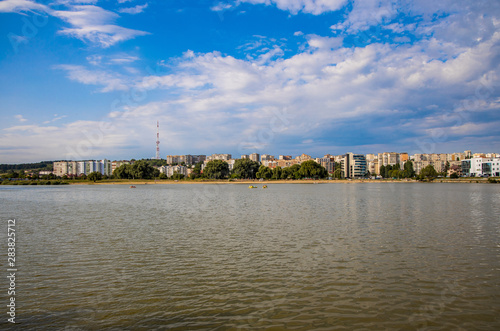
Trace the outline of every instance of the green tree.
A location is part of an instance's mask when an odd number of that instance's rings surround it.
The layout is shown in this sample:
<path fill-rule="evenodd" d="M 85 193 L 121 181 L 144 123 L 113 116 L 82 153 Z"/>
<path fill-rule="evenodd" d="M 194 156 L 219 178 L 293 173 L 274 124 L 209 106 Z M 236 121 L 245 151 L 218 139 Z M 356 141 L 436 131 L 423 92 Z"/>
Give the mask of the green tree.
<path fill-rule="evenodd" d="M 455 172 L 451 174 L 450 177 L 451 178 L 455 179 L 459 178 L 459 175 Z"/>
<path fill-rule="evenodd" d="M 256 177 L 258 178 L 267 179 L 271 179 L 273 174 L 272 170 L 270 168 L 263 165 L 262 164 L 259 168 L 258 172 L 256 173 Z"/>
<path fill-rule="evenodd" d="M 406 172 L 405 176 L 406 178 L 410 178 L 415 176 L 415 172 L 413 166 L 413 162 L 410 160 L 408 160 L 404 165 L 404 171 Z"/>
<path fill-rule="evenodd" d="M 283 169 L 279 166 L 276 166 L 272 171 L 272 177 L 270 178 L 275 179 L 281 179 L 282 173 L 283 173 Z"/>
<path fill-rule="evenodd" d="M 301 165 L 297 164 L 293 164 L 293 165 L 289 167 L 289 168 L 291 174 L 291 178 L 299 179 L 302 178 L 302 174 L 301 176 L 300 171 Z"/>
<path fill-rule="evenodd" d="M 419 179 L 423 180 L 426 179 L 430 181 L 437 177 L 438 174 L 434 167 L 431 165 L 429 165 L 424 168 L 421 171 L 419 175 Z"/>
<path fill-rule="evenodd" d="M 202 170 L 202 168 L 203 162 L 200 162 L 196 163 L 190 175 L 191 180 L 192 179 L 199 178 L 203 177 Z"/>
<path fill-rule="evenodd" d="M 290 169 L 289 167 L 286 167 L 281 169 L 281 174 L 280 178 L 282 179 L 286 179 L 291 178 L 291 174 Z"/>
<path fill-rule="evenodd" d="M 87 177 L 88 180 L 95 182 L 102 179 L 102 174 L 100 172 L 94 171 L 95 172 L 91 172 Z"/>
<path fill-rule="evenodd" d="M 182 174 L 180 174 L 176 172 L 174 172 L 174 173 L 171 177 L 171 179 L 178 180 L 180 180 L 184 178 L 185 176 Z"/>
<path fill-rule="evenodd" d="M 446 177 L 449 169 L 450 169 L 450 164 L 447 160 L 445 166 L 443 173 L 442 173 L 444 177 Z"/>
<path fill-rule="evenodd" d="M 113 173 L 113 177 L 119 179 L 129 179 L 133 178 L 133 174 L 131 173 L 132 169 L 131 165 L 127 164 L 122 164 L 121 166 L 115 169 Z"/>
<path fill-rule="evenodd" d="M 380 169 L 380 175 L 384 178 L 386 178 L 386 167 L 383 165 L 381 165 L 379 171 Z"/>
<path fill-rule="evenodd" d="M 203 171 L 204 175 L 209 178 L 214 179 L 220 179 L 227 178 L 229 174 L 229 167 L 228 163 L 222 160 L 212 160 L 207 163 Z"/>
<path fill-rule="evenodd" d="M 260 165 L 258 162 L 250 160 L 251 159 L 239 159 L 235 161 L 232 172 L 235 178 L 239 178 L 254 179 L 256 178 L 256 173 L 258 172 Z"/>
<path fill-rule="evenodd" d="M 309 160 L 304 162 L 300 165 L 299 173 L 302 178 L 306 177 L 307 178 L 324 178 L 329 175 L 328 174 L 327 169 L 322 166 L 315 161 L 313 160 Z"/>
<path fill-rule="evenodd" d="M 337 168 L 336 168 L 333 174 L 333 177 L 339 179 L 343 178 L 342 177 L 342 172 L 340 167 L 339 167 Z"/>

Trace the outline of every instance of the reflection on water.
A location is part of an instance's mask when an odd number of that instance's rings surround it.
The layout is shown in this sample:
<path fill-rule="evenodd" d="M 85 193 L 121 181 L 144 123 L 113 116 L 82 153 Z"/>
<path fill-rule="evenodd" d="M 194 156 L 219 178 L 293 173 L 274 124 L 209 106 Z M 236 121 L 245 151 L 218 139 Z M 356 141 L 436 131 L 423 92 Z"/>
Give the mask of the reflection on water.
<path fill-rule="evenodd" d="M 428 329 L 432 330 L 469 329 L 497 330 L 500 326 L 500 205 L 500 186 L 479 184 L 371 184 L 271 185 L 268 190 L 248 189 L 246 185 L 142 185 L 131 191 L 127 186 L 16 187 L 0 188 L 2 220 L 17 218 L 19 285 L 18 319 L 25 328 L 112 329 L 283 329 Z M 2 246 L 7 241 L 2 230 Z M 10 327 L 3 319 L 1 328 Z"/>

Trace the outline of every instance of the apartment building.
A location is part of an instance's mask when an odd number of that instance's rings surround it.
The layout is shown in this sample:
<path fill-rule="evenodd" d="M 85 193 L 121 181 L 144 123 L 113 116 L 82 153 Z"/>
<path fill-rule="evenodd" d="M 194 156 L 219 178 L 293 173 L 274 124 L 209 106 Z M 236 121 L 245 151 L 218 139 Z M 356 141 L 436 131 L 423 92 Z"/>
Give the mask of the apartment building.
<path fill-rule="evenodd" d="M 367 172 L 367 165 L 365 155 L 360 154 L 346 153 L 341 160 L 341 170 L 344 178 L 360 178 L 365 176 Z"/>
<path fill-rule="evenodd" d="M 61 177 L 65 175 L 70 176 L 79 176 L 83 174 L 87 175 L 92 172 L 98 172 L 104 175 L 110 176 L 112 173 L 112 164 L 108 159 L 104 159 L 99 161 L 94 160 L 82 161 L 62 161 L 53 163 L 54 174 Z"/>
<path fill-rule="evenodd" d="M 251 160 L 255 162 L 260 162 L 260 155 L 257 153 L 253 153 L 249 155 L 250 160 Z"/>
<path fill-rule="evenodd" d="M 199 162 L 204 162 L 207 156 L 203 155 L 167 155 L 166 160 L 167 164 L 171 165 L 176 164 L 181 164 L 183 163 L 187 165 L 191 165 L 195 164 Z"/>
<path fill-rule="evenodd" d="M 191 169 L 185 166 L 179 165 L 169 165 L 165 166 L 161 166 L 158 168 L 161 174 L 162 173 L 169 177 L 173 176 L 176 173 L 181 174 L 185 176 L 189 176 L 191 172 Z"/>
<path fill-rule="evenodd" d="M 315 161 L 326 169 L 328 173 L 334 173 L 335 169 L 335 162 L 333 158 L 328 157 L 325 157 L 321 158 L 316 158 Z"/>
<path fill-rule="evenodd" d="M 462 160 L 462 173 L 464 176 L 471 177 L 494 176 L 500 176 L 500 158 L 474 157 L 470 159 Z"/>
<path fill-rule="evenodd" d="M 207 156 L 205 161 L 209 161 L 218 160 L 228 161 L 228 160 L 232 159 L 232 155 L 230 154 L 213 154 L 209 156 Z"/>

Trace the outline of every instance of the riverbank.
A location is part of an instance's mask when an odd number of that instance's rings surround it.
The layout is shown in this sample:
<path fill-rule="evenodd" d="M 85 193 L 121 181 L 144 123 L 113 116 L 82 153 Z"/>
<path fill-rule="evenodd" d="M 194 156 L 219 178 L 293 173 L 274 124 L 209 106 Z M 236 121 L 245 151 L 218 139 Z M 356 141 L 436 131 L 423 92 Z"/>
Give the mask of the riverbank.
<path fill-rule="evenodd" d="M 266 180 L 262 181 L 258 180 L 117 180 L 111 179 L 109 180 L 103 180 L 95 182 L 83 181 L 68 181 L 70 185 L 144 185 L 170 184 L 172 185 L 183 184 L 240 184 L 251 185 L 288 184 L 324 184 L 347 183 L 353 184 L 362 183 L 418 183 L 419 181 L 411 179 L 379 179 L 375 180 L 371 179 L 352 179 L 316 180 L 309 179 L 301 180 Z M 461 178 L 457 179 L 439 178 L 431 182 L 434 183 L 488 183 L 487 178 Z"/>
<path fill-rule="evenodd" d="M 63 181 L 59 180 L 47 181 L 27 181 L 19 180 L 2 183 L 2 185 L 79 185 L 128 185 L 132 186 L 141 185 L 170 185 L 187 184 L 191 185 L 200 184 L 232 184 L 255 185 L 286 184 L 327 184 L 346 183 L 350 184 L 369 183 L 417 183 L 421 182 L 413 179 L 339 179 L 327 180 L 323 179 L 319 180 L 308 179 L 298 180 L 266 180 L 262 181 L 258 180 L 237 180 L 233 179 L 229 180 L 209 180 L 205 179 L 201 180 L 141 180 L 111 179 L 106 179 L 94 182 L 86 180 L 67 180 Z M 487 178 L 460 178 L 456 179 L 444 178 L 438 178 L 429 183 L 490 183 Z"/>

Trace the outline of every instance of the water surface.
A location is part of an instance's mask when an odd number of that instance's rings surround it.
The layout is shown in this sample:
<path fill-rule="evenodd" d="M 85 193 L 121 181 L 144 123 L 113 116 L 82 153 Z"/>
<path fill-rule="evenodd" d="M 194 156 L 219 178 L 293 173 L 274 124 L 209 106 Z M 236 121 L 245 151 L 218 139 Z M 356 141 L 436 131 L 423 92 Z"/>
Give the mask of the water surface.
<path fill-rule="evenodd" d="M 474 184 L 365 183 L 361 184 L 271 184 L 268 189 L 248 189 L 248 185 L 137 185 L 136 190 L 124 185 L 38 187 L 0 186 L 2 256 L 6 255 L 6 219 L 17 218 L 17 321 L 26 328 L 182 330 L 274 329 L 315 330 L 389 329 L 466 330 L 499 330 L 500 324 L 500 185 Z M 10 327 L 5 316 L 0 322 L 1 329 Z M 6 304 L 8 295 L 2 291 L 0 299 Z"/>

